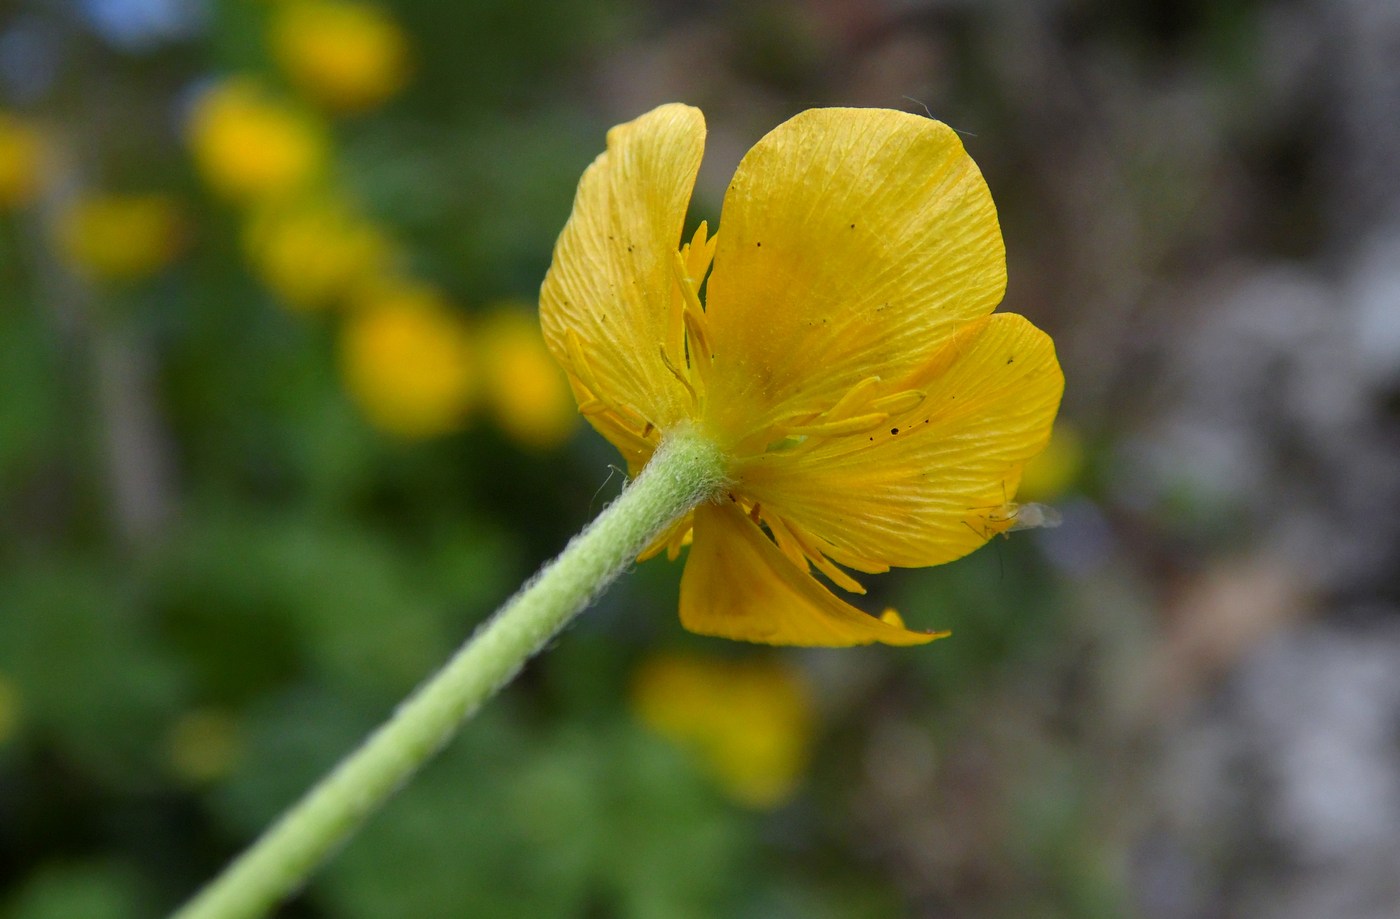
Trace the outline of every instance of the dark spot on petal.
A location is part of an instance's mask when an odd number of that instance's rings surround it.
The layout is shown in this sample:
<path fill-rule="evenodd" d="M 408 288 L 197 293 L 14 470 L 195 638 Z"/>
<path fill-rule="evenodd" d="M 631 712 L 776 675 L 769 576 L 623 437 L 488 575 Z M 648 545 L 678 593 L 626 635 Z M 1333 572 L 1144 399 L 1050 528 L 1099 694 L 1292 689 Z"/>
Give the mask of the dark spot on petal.
<path fill-rule="evenodd" d="M 853 222 L 851 225 L 850 223 L 850 229 L 854 230 L 856 226 Z"/>
<path fill-rule="evenodd" d="M 761 247 L 762 243 L 760 242 L 756 242 L 756 245 L 757 247 Z"/>
<path fill-rule="evenodd" d="M 890 431 L 891 435 L 897 435 L 899 432 L 899 428 L 895 427 L 897 428 L 892 428 Z"/>
<path fill-rule="evenodd" d="M 1014 356 L 1008 356 L 1007 361 L 1006 359 L 1006 364 L 1009 365 L 1013 363 L 1015 359 Z"/>

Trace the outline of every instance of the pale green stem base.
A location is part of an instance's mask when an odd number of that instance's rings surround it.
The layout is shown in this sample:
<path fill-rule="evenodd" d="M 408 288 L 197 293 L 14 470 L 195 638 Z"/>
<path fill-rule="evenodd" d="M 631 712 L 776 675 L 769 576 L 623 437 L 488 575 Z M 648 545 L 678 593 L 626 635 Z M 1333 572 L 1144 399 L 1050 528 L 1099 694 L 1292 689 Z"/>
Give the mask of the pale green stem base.
<path fill-rule="evenodd" d="M 723 459 L 711 443 L 684 431 L 668 438 L 638 477 L 602 514 L 464 644 L 452 659 L 398 708 L 393 716 L 286 813 L 248 849 L 175 914 L 176 919 L 229 919 L 262 915 L 299 886 L 324 859 L 452 737 L 464 720 L 520 670 L 521 666 L 615 579 L 655 537 L 695 505 L 713 497 L 724 487 Z"/>

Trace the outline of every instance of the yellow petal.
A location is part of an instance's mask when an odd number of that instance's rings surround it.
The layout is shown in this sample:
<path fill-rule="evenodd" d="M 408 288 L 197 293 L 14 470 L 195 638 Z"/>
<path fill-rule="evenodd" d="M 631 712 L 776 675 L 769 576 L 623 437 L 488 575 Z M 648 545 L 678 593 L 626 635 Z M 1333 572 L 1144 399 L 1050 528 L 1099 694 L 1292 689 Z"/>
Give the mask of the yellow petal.
<path fill-rule="evenodd" d="M 712 430 L 737 438 L 774 419 L 804 411 L 824 412 L 861 381 L 876 375 L 888 385 L 874 397 L 893 391 L 964 323 L 992 311 L 1006 287 L 1004 249 L 994 206 L 981 174 L 950 127 L 929 119 L 885 109 L 818 109 L 801 113 L 770 132 L 743 158 L 725 198 L 713 271 L 708 284 L 707 320 L 714 356 L 713 383 L 706 411 Z"/>
<path fill-rule="evenodd" d="M 545 349 L 537 320 L 528 312 L 502 303 L 480 323 L 478 331 L 484 393 L 502 430 L 521 446 L 533 450 L 550 450 L 559 447 L 576 428 L 578 419 L 565 377 Z"/>
<path fill-rule="evenodd" d="M 215 86 L 200 95 L 193 106 L 188 127 L 189 140 L 197 167 L 215 191 L 243 203 L 282 198 L 306 188 L 324 173 L 329 153 L 324 127 L 294 105 L 281 101 L 255 81 L 236 77 Z"/>
<path fill-rule="evenodd" d="M 269 33 L 269 47 L 292 82 L 318 102 L 335 112 L 356 113 L 375 108 L 400 90 L 407 81 L 409 66 L 408 38 L 388 10 L 374 4 L 333 0 L 295 0 L 274 5 Z"/>
<path fill-rule="evenodd" d="M 50 157 L 46 155 L 47 141 L 37 125 L 0 109 L 0 211 L 24 207 L 36 199 L 48 179 Z"/>
<path fill-rule="evenodd" d="M 1031 501 L 1050 501 L 1059 497 L 1074 484 L 1084 465 L 1084 450 L 1081 440 L 1073 427 L 1062 423 L 1058 425 L 1046 449 L 1027 466 L 1019 492 L 1023 499 Z"/>
<path fill-rule="evenodd" d="M 615 420 L 645 439 L 688 415 L 691 397 L 662 359 L 660 344 L 666 340 L 675 278 L 673 265 L 704 143 L 705 126 L 699 109 L 670 103 L 608 132 L 607 149 L 583 174 L 570 217 L 558 241 L 541 291 L 540 318 L 549 350 L 587 394 L 610 410 L 589 415 L 590 422 L 629 456 L 636 452 L 634 443 L 619 443 Z"/>
<path fill-rule="evenodd" d="M 388 433 L 411 439 L 432 437 L 462 428 L 472 396 L 473 374 L 469 335 L 460 317 L 435 290 L 406 284 L 378 291 L 349 316 L 342 328 L 340 343 L 342 372 L 350 395 L 371 422 Z"/>
<path fill-rule="evenodd" d="M 852 555 L 896 566 L 919 567 L 943 563 L 965 555 L 1014 523 L 1014 497 L 1022 466 L 1047 443 L 1063 389 L 1063 377 L 1050 338 L 1019 315 L 999 314 L 968 324 L 932 362 L 917 383 L 926 396 L 920 406 L 894 418 L 879 432 L 831 439 L 809 449 L 772 452 L 745 463 L 737 472 L 744 495 Z"/>
<path fill-rule="evenodd" d="M 117 281 L 136 281 L 155 274 L 176 256 L 181 244 L 183 216 L 175 201 L 164 194 L 103 194 L 76 200 L 59 214 L 55 226 L 59 252 L 71 266 L 96 280 Z"/>
<path fill-rule="evenodd" d="M 695 509 L 695 534 L 681 583 L 680 614 L 682 625 L 695 633 L 770 644 L 837 647 L 880 642 L 893 645 L 923 644 L 947 634 L 910 631 L 867 614 L 839 600 L 805 571 L 795 566 L 736 505 L 705 505 Z"/>
<path fill-rule="evenodd" d="M 787 658 L 778 656 L 735 660 L 695 655 L 661 654 L 645 661 L 633 680 L 630 699 L 633 710 L 648 727 L 696 756 L 725 792 L 744 805 L 764 809 L 776 807 L 793 796 L 809 764 L 817 712 L 809 681 Z"/>

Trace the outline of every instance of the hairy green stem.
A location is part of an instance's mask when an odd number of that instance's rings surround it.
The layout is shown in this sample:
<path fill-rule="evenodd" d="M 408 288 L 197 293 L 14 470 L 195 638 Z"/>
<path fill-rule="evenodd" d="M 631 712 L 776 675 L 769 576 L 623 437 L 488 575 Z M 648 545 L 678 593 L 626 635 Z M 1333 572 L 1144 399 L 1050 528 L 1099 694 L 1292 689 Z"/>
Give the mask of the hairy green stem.
<path fill-rule="evenodd" d="M 381 727 L 295 804 L 249 848 L 175 914 L 176 919 L 229 919 L 261 916 L 302 884 L 314 869 L 453 736 L 465 719 L 517 673 L 521 666 L 597 596 L 661 532 L 697 504 L 714 497 L 725 484 L 723 458 L 711 443 L 687 431 L 669 436 L 634 482 L 464 644 L 449 662 L 411 695 Z"/>

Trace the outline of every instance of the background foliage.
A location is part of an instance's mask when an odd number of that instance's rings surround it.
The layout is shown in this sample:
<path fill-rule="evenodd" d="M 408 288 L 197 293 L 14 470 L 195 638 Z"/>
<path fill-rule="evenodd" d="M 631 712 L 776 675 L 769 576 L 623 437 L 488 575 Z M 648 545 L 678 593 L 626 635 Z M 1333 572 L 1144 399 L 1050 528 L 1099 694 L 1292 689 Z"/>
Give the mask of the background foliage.
<path fill-rule="evenodd" d="M 358 4 L 333 0 L 23 0 L 0 7 L 0 917 L 121 919 L 169 911 L 369 728 L 620 487 L 615 455 L 582 426 L 535 336 L 529 313 L 576 183 L 610 126 L 670 99 L 704 107 L 711 139 L 693 210 L 712 221 L 737 158 L 767 129 L 812 104 L 876 105 L 928 112 L 961 130 L 998 200 L 1011 258 L 1007 305 L 1055 334 L 1069 383 L 1060 434 L 1024 487 L 1063 511 L 1061 529 L 1014 536 L 946 568 L 880 578 L 871 599 L 955 636 L 926 650 L 777 651 L 690 637 L 675 622 L 677 565 L 649 561 L 613 589 L 284 910 L 294 917 L 489 916 L 1384 917 L 1400 911 L 1392 854 L 1400 849 L 1400 635 L 1395 620 L 1400 381 L 1400 90 L 1392 59 L 1400 18 L 1388 4 L 1341 1 L 997 4 L 880 2 L 643 3 L 638 0 Z"/>

